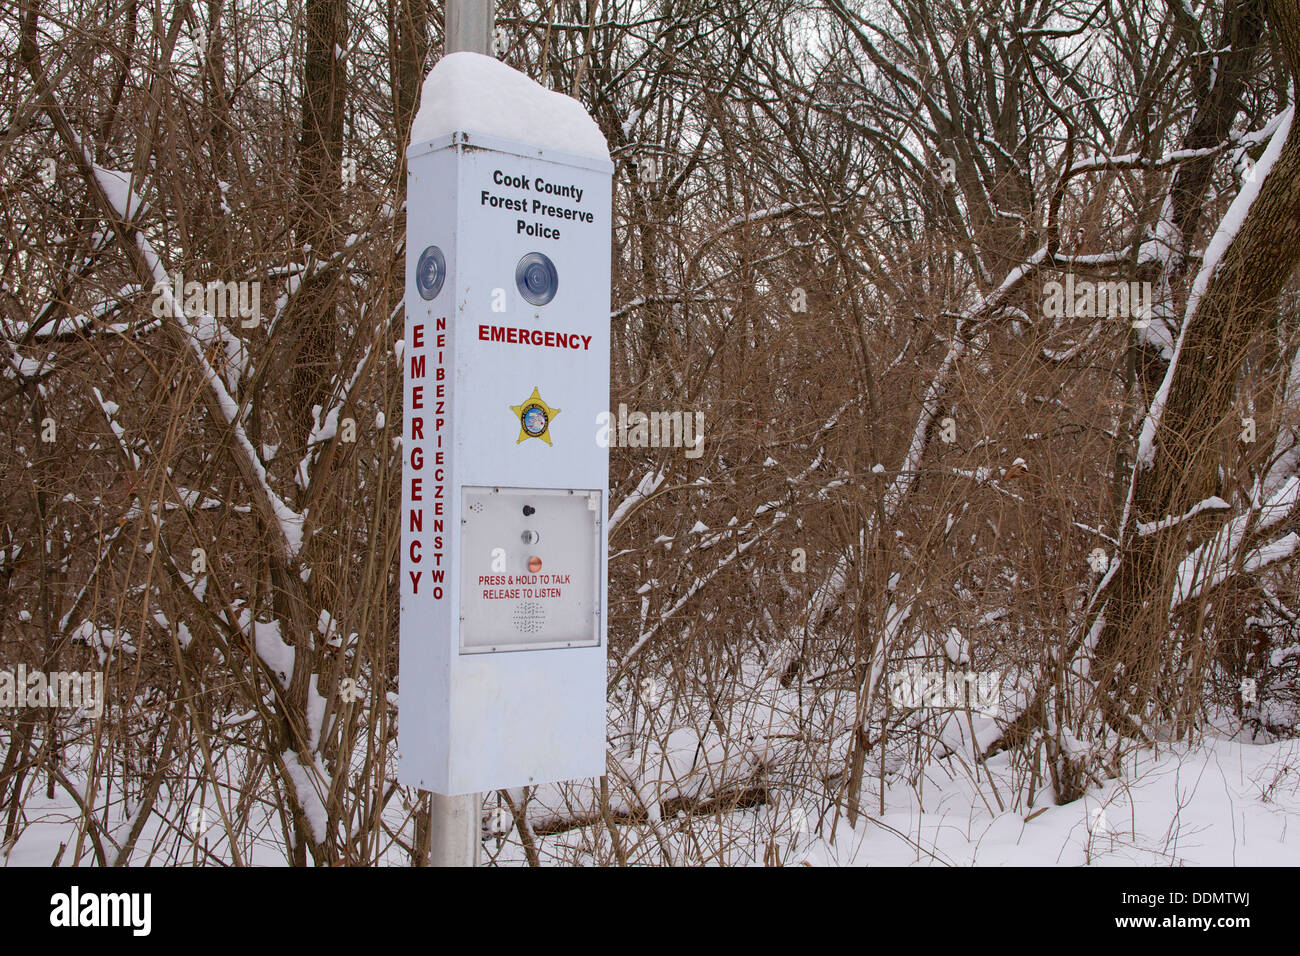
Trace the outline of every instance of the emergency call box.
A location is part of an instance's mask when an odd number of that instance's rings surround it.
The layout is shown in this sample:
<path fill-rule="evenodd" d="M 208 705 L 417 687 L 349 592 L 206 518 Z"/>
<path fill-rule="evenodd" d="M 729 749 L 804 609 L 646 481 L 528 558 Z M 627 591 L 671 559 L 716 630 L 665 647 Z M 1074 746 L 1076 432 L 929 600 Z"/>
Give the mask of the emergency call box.
<path fill-rule="evenodd" d="M 490 57 L 458 52 L 442 59 L 426 82 L 408 153 L 405 334 L 401 349 L 404 383 L 398 778 L 402 783 L 450 795 L 603 775 L 606 768 L 605 688 L 606 678 L 608 451 L 598 426 L 609 407 L 609 297 L 612 165 L 597 129 L 576 101 L 547 90 Z"/>
<path fill-rule="evenodd" d="M 461 542 L 465 557 L 461 579 L 460 652 L 465 653 L 535 650 L 548 648 L 594 646 L 600 643 L 601 582 L 600 565 L 602 498 L 601 490 L 466 488 L 462 492 Z"/>

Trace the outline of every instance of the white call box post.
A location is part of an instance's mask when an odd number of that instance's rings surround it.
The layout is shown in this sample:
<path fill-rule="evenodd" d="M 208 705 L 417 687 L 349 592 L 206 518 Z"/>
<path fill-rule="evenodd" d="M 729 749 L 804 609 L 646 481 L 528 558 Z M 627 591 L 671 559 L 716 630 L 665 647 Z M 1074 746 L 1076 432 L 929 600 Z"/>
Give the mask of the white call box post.
<path fill-rule="evenodd" d="M 608 409 L 611 164 L 599 130 L 576 101 L 548 91 L 490 57 L 462 52 L 443 57 L 426 81 L 408 152 L 407 277 L 405 300 L 399 743 L 399 781 L 446 796 L 600 775 L 605 772 L 607 448 L 597 441 L 597 416 Z"/>

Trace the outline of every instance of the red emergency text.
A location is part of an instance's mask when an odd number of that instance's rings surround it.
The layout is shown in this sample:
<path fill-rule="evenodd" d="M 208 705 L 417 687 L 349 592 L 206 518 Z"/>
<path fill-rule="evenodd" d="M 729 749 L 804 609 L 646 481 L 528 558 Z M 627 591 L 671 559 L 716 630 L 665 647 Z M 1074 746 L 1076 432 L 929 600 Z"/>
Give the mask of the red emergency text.
<path fill-rule="evenodd" d="M 405 556 L 413 594 L 430 593 L 434 601 L 444 598 L 446 471 L 444 441 L 448 411 L 445 355 L 446 345 L 446 317 L 436 319 L 432 335 L 424 322 L 412 326 L 407 352 L 409 359 L 407 377 L 410 384 L 410 401 L 406 413 L 408 432 L 403 442 L 408 456 L 407 482 L 409 542 Z M 426 514 L 430 521 L 426 529 Z"/>

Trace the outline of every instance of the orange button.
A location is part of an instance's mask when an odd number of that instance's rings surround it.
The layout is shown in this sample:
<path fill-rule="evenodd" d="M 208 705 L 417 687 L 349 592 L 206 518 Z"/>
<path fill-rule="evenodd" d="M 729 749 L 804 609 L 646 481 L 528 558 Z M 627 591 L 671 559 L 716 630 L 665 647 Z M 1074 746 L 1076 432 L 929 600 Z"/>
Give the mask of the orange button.
<path fill-rule="evenodd" d="M 542 568 L 542 560 L 538 557 L 534 556 L 529 559 L 529 571 L 536 574 Z"/>

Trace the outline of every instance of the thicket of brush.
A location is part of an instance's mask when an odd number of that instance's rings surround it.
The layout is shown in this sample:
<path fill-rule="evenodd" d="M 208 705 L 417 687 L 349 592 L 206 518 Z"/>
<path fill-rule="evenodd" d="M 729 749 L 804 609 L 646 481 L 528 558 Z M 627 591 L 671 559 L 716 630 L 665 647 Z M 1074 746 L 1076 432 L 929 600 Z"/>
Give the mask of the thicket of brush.
<path fill-rule="evenodd" d="M 1179 4 L 965 3 L 910 0 L 884 5 L 750 0 L 500 3 L 501 58 L 584 103 L 605 131 L 614 161 L 613 408 L 704 412 L 704 449 L 611 449 L 609 772 L 604 780 L 485 796 L 499 852 L 533 862 L 781 862 L 791 834 L 881 809 L 886 782 L 913 781 L 935 760 L 971 777 L 1000 809 L 1076 798 L 1145 741 L 1194 736 L 1210 724 L 1287 735 L 1300 719 L 1300 587 L 1296 579 L 1300 316 L 1295 297 L 1300 130 L 1284 126 L 1300 40 L 1296 0 L 1208 2 L 1198 23 Z M 0 714 L 0 825 L 6 845 L 21 836 L 43 794 L 81 808 L 67 862 L 420 862 L 429 843 L 427 802 L 394 782 L 401 407 L 404 151 L 421 79 L 441 51 L 441 9 L 421 0 L 144 4 L 136 0 L 21 0 L 0 22 L 0 667 L 106 671 L 107 704 L 101 719 L 46 707 Z M 1154 315 L 1143 329 L 1124 316 L 1046 316 L 1044 282 L 1151 282 Z M 894 675 L 908 668 L 996 675 L 997 711 L 897 706 Z M 167 305 L 176 274 L 185 282 L 258 283 L 260 322 Z M 1225 253 L 1210 243 L 1240 190 L 1260 192 Z M 1013 787 L 996 786 L 984 760 L 1010 752 Z M 1142 426 L 1167 373 L 1169 387 L 1145 447 Z M 1187 307 L 1208 248 L 1221 264 Z"/>

